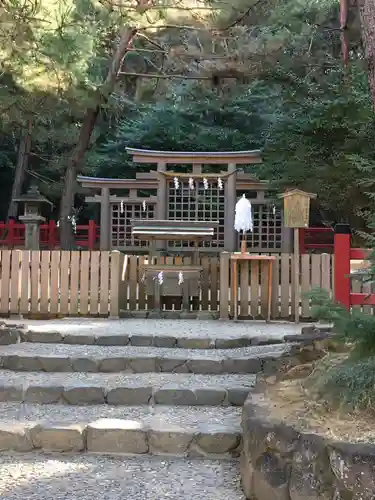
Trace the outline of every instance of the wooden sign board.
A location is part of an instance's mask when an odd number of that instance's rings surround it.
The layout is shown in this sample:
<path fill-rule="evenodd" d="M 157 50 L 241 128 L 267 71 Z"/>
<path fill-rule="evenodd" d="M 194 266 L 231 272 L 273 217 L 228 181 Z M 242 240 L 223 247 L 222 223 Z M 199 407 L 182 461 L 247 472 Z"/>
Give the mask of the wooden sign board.
<path fill-rule="evenodd" d="M 315 198 L 315 194 L 305 192 L 300 190 L 294 189 L 287 192 L 279 196 L 284 199 L 284 226 L 291 228 L 303 228 L 309 226 L 310 199 Z"/>

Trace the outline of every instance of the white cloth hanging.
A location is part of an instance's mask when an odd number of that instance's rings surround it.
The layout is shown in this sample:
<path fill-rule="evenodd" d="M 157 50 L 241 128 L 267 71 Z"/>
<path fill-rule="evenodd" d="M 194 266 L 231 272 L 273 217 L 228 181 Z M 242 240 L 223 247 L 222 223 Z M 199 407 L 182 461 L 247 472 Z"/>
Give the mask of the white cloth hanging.
<path fill-rule="evenodd" d="M 253 231 L 253 226 L 252 207 L 250 201 L 246 197 L 244 193 L 243 195 L 237 203 L 235 209 L 235 218 L 234 227 L 237 232 L 243 231 L 244 233 L 248 231 Z"/>

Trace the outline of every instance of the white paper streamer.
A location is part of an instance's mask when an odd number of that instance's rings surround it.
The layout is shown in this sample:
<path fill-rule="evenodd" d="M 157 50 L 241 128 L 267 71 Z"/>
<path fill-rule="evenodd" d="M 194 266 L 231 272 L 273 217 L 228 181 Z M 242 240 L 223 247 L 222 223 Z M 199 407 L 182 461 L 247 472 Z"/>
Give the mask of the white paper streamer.
<path fill-rule="evenodd" d="M 161 285 L 162 285 L 164 281 L 163 271 L 160 271 L 157 276 L 157 278 L 160 286 Z"/>
<path fill-rule="evenodd" d="M 184 278 L 183 273 L 181 270 L 178 275 L 178 285 L 180 285 L 184 282 Z"/>
<path fill-rule="evenodd" d="M 142 208 L 143 212 L 146 212 L 146 203 L 144 199 L 142 203 Z"/>
<path fill-rule="evenodd" d="M 219 190 L 222 190 L 223 188 L 223 182 L 221 178 L 219 176 L 218 181 L 218 186 Z"/>
<path fill-rule="evenodd" d="M 174 186 L 177 191 L 179 188 L 179 181 L 177 177 L 174 177 L 173 182 L 174 180 Z"/>
<path fill-rule="evenodd" d="M 194 189 L 195 185 L 194 187 L 194 180 L 191 176 L 189 179 L 189 185 L 190 189 Z"/>
<path fill-rule="evenodd" d="M 204 189 L 207 190 L 209 186 L 207 178 L 203 178 L 203 181 Z"/>
<path fill-rule="evenodd" d="M 123 200 L 121 200 L 120 205 L 120 213 L 123 214 L 124 212 L 124 204 Z"/>
<path fill-rule="evenodd" d="M 234 226 L 235 230 L 239 232 L 241 231 L 245 232 L 249 231 L 253 232 L 253 226 L 252 209 L 250 201 L 246 198 L 245 193 L 237 203 L 235 209 L 235 221 Z"/>

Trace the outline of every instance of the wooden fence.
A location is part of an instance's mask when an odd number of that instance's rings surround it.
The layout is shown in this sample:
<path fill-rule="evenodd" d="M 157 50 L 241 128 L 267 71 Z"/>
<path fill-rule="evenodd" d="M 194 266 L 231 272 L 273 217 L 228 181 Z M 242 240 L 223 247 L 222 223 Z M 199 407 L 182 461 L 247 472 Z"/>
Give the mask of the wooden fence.
<path fill-rule="evenodd" d="M 122 255 L 118 252 L 95 251 L 91 252 L 67 251 L 43 251 L 1 250 L 0 314 L 4 316 L 11 314 L 20 314 L 33 317 L 86 316 L 119 316 L 119 281 Z"/>
<path fill-rule="evenodd" d="M 233 316 L 233 307 L 230 296 L 230 286 L 231 282 L 229 254 L 223 252 L 220 257 L 211 257 L 205 256 L 201 258 L 201 264 L 203 268 L 202 279 L 203 284 L 198 308 L 203 311 L 218 311 L 222 320 Z M 267 310 L 267 287 L 268 279 L 267 268 L 258 262 L 241 262 L 239 272 L 239 284 L 238 317 L 243 319 L 256 318 L 265 318 Z M 300 317 L 307 319 L 311 317 L 311 309 L 309 301 L 304 295 L 314 287 L 321 287 L 333 294 L 332 282 L 333 256 L 326 254 L 306 254 L 301 256 L 300 272 Z M 293 256 L 289 254 L 275 254 L 277 258 L 274 264 L 271 315 L 272 319 L 291 319 L 293 315 L 294 293 L 295 288 L 293 266 Z M 122 308 L 129 310 L 146 309 L 149 304 L 144 281 L 143 270 L 147 261 L 146 257 L 133 255 L 129 256 L 127 276 L 122 304 Z M 190 264 L 192 259 L 185 257 L 160 257 L 157 262 L 171 264 Z"/>
<path fill-rule="evenodd" d="M 20 314 L 33 317 L 86 316 L 118 316 L 121 310 L 132 311 L 152 308 L 152 298 L 147 296 L 144 278 L 144 269 L 148 262 L 147 257 L 132 255 L 128 256 L 126 270 L 124 275 L 124 255 L 117 252 L 95 251 L 40 251 L 0 250 L 0 315 L 5 316 L 12 314 Z M 230 299 L 230 277 L 229 254 L 224 253 L 219 257 L 201 256 L 201 264 L 203 269 L 201 294 L 194 306 L 203 311 L 216 311 L 224 319 L 233 316 L 233 306 Z M 242 262 L 239 271 L 239 298 L 237 306 L 239 318 L 265 318 L 267 307 L 267 270 L 257 262 Z M 303 295 L 314 286 L 325 288 L 332 294 L 332 276 L 333 256 L 326 254 L 301 255 L 300 294 L 300 317 L 308 319 L 311 313 L 309 301 Z M 272 319 L 291 319 L 294 313 L 292 309 L 295 288 L 292 256 L 288 254 L 276 254 L 277 258 L 273 268 Z M 184 265 L 192 263 L 190 257 L 159 257 L 159 263 Z"/>

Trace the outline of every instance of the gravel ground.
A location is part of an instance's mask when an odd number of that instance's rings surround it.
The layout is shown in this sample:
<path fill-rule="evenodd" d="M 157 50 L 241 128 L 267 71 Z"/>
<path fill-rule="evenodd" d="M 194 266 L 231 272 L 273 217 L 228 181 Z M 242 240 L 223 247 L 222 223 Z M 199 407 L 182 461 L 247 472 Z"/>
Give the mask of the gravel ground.
<path fill-rule="evenodd" d="M 16 403 L 0 403 L 0 423 L 19 421 L 37 421 L 42 420 L 55 423 L 62 422 L 66 423 L 89 422 L 104 418 L 142 421 L 145 425 L 163 427 L 167 425 L 176 426 L 197 430 L 201 425 L 207 428 L 229 428 L 237 432 L 240 428 L 242 407 L 225 407 L 185 406 L 181 407 L 175 406 L 112 406 L 106 405 L 74 406 L 74 410 L 69 406 L 52 404 L 44 405 Z"/>
<path fill-rule="evenodd" d="M 179 337 L 225 338 L 248 337 L 270 337 L 280 339 L 285 335 L 301 333 L 301 325 L 296 325 L 292 323 L 268 323 L 257 321 L 239 323 L 210 320 L 185 320 L 127 319 L 123 320 L 66 318 L 61 320 L 42 321 L 38 320 L 22 320 L 30 329 L 40 331 L 58 331 L 63 333 L 109 335 L 121 334 L 134 335 L 148 335 L 153 334 L 169 336 L 178 333 Z"/>
<path fill-rule="evenodd" d="M 90 455 L 73 457 L 57 455 L 33 455 L 0 455 L 0 499 L 6 500 L 168 500 L 245 500 L 241 490 L 237 462 L 233 461 L 170 459 L 155 457 L 127 458 L 116 459 Z"/>
<path fill-rule="evenodd" d="M 187 360 L 192 359 L 219 360 L 224 359 L 250 358 L 271 354 L 280 354 L 289 350 L 292 344 L 285 344 L 247 347 L 215 350 L 211 349 L 162 348 L 150 346 L 146 347 L 140 346 L 103 346 L 81 345 L 57 344 L 29 343 L 22 343 L 5 346 L 1 346 L 0 351 L 0 355 L 63 356 L 75 358 L 83 357 L 100 358 L 122 357 L 127 358 L 151 357 L 168 358 Z"/>
<path fill-rule="evenodd" d="M 13 386 L 25 388 L 32 386 L 60 386 L 67 387 L 71 386 L 88 385 L 108 388 L 123 387 L 153 387 L 176 386 L 187 389 L 216 387 L 227 389 L 241 387 L 254 387 L 256 376 L 251 374 L 243 375 L 229 374 L 215 375 L 167 373 L 147 373 L 137 374 L 115 373 L 87 373 L 83 372 L 65 373 L 56 373 L 30 372 L 25 375 L 25 372 L 16 372 L 9 370 L 0 370 L 0 386 Z"/>

